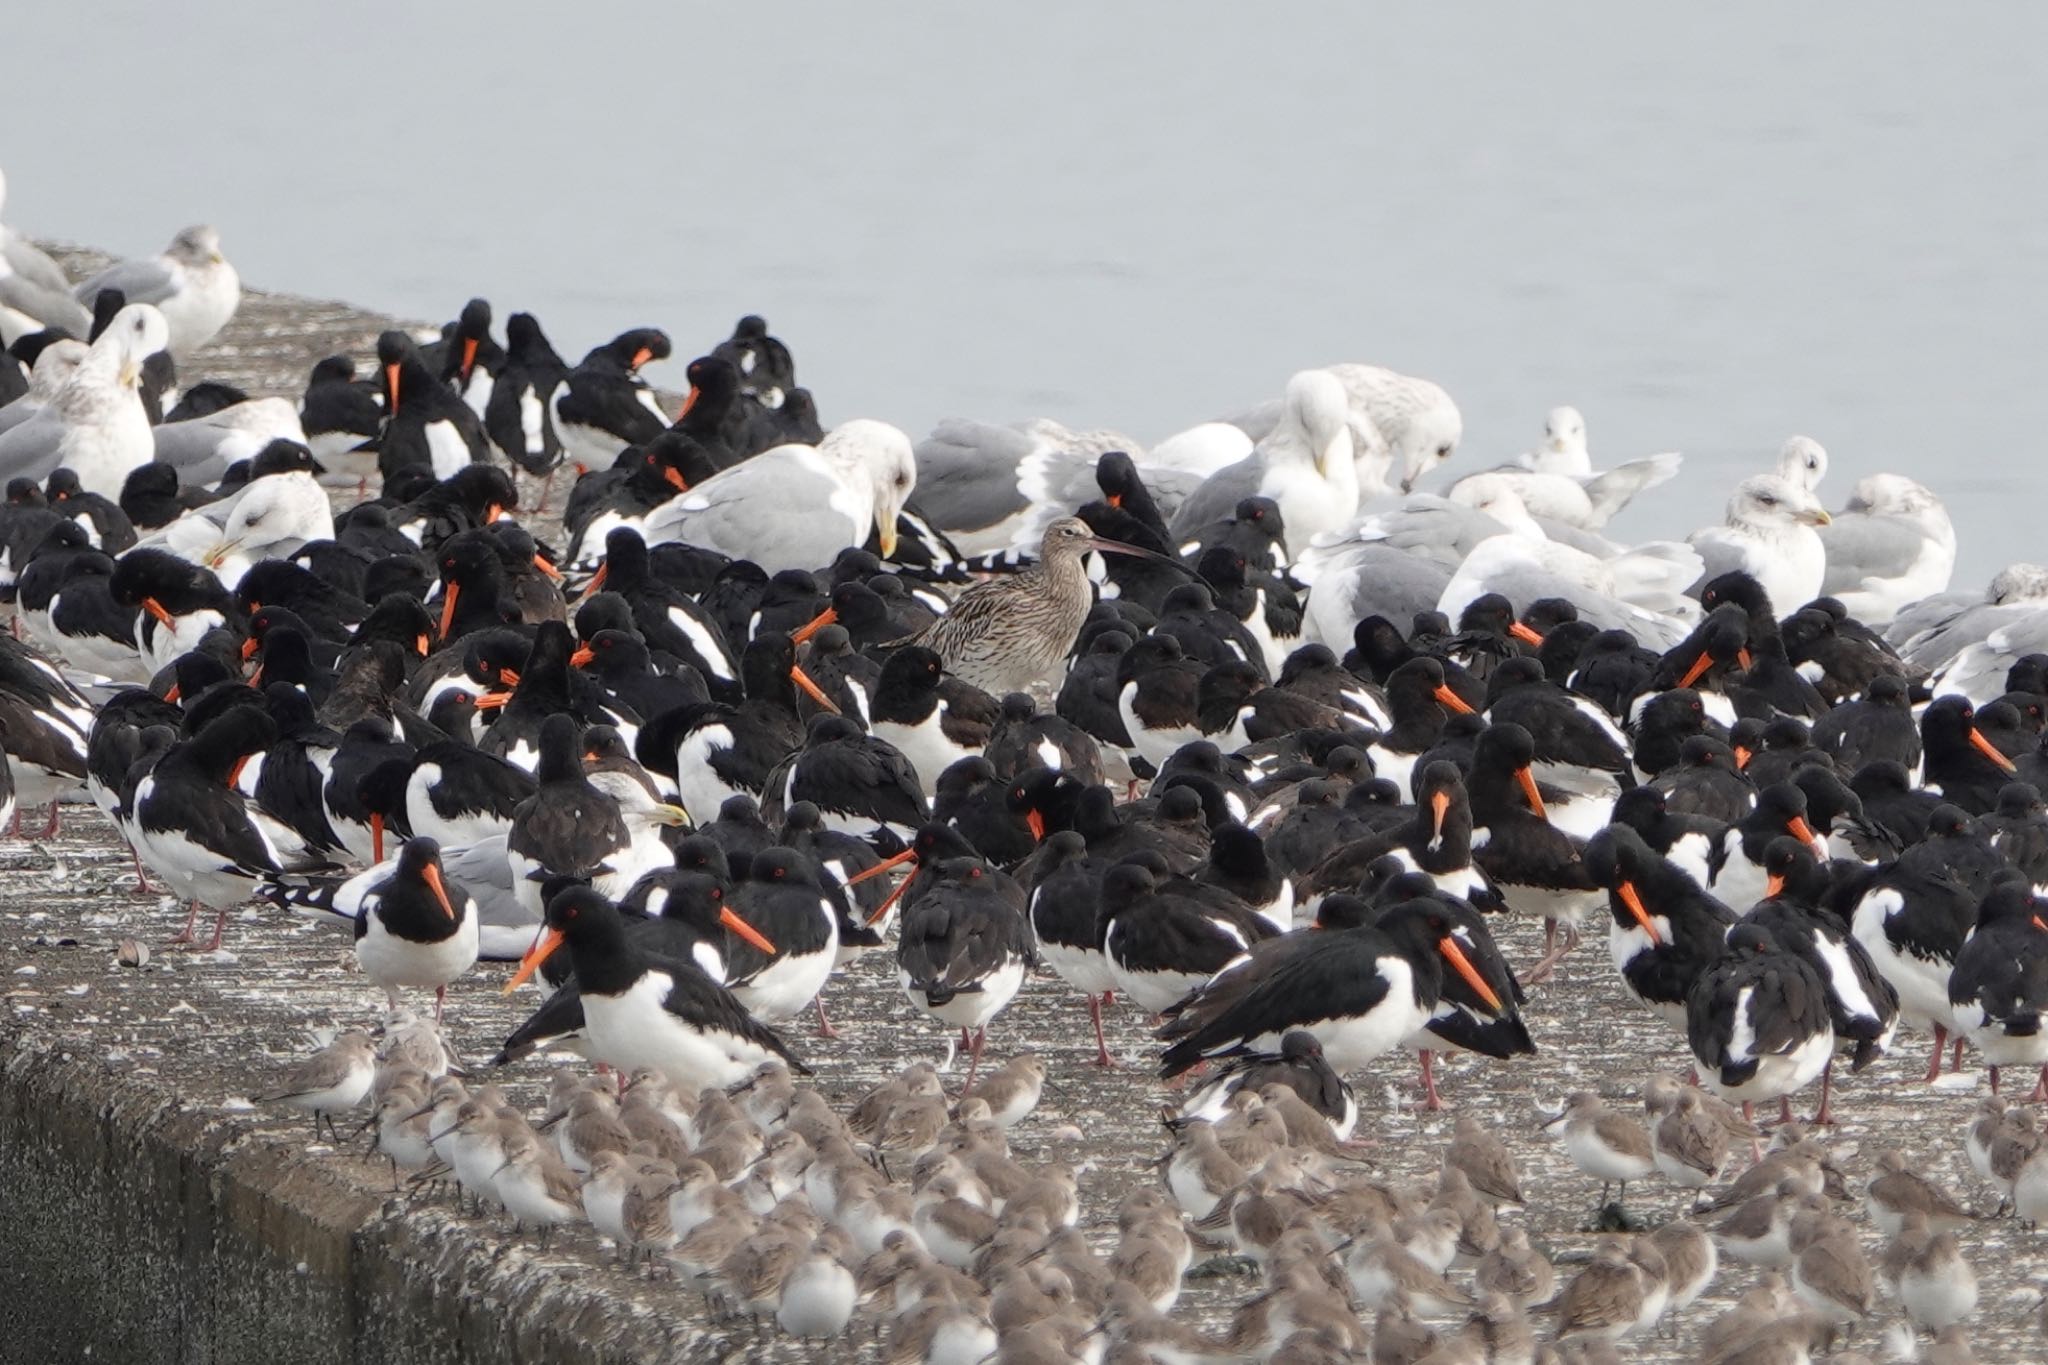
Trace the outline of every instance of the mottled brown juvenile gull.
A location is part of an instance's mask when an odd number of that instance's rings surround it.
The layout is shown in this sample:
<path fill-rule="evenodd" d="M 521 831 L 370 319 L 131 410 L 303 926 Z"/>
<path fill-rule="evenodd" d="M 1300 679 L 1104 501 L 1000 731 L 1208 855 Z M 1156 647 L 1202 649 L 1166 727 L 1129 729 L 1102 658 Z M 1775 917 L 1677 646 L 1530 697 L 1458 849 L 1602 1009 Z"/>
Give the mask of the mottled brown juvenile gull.
<path fill-rule="evenodd" d="M 168 349 L 179 359 L 189 356 L 217 334 L 233 316 L 240 302 L 241 288 L 237 271 L 221 254 L 219 233 L 211 225 L 195 225 L 178 232 L 164 253 L 156 257 L 118 262 L 79 285 L 75 297 L 89 309 L 100 291 L 118 289 L 129 303 L 151 303 L 161 310 L 169 331 Z"/>
<path fill-rule="evenodd" d="M 857 418 L 834 429 L 816 446 L 793 444 L 771 448 L 680 493 L 647 515 L 643 537 L 649 545 L 680 541 L 752 561 L 770 574 L 785 570 L 815 570 L 831 563 L 843 548 L 863 545 L 875 532 L 884 558 L 895 552 L 897 517 L 916 483 L 917 469 L 910 441 L 899 429 L 882 422 Z"/>

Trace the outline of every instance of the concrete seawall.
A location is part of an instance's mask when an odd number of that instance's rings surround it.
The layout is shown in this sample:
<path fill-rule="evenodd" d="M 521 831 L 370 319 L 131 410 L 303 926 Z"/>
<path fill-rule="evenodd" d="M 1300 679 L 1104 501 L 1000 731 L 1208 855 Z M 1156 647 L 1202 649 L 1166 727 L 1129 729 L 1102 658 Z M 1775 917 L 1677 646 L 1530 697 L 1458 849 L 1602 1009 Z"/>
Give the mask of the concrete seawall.
<path fill-rule="evenodd" d="M 363 1163 L 327 1160 L 176 1099 L 160 1084 L 125 1078 L 41 1035 L 0 1025 L 0 1188 L 10 1192 L 0 1234 L 0 1356 L 14 1361 L 237 1362 L 538 1361 L 604 1363 L 682 1358 L 656 1315 L 614 1291 L 536 1263 L 449 1220 L 407 1212 L 402 1200 L 365 1184 Z M 694 1359 L 718 1358 L 723 1342 L 700 1338 L 684 1353 Z"/>

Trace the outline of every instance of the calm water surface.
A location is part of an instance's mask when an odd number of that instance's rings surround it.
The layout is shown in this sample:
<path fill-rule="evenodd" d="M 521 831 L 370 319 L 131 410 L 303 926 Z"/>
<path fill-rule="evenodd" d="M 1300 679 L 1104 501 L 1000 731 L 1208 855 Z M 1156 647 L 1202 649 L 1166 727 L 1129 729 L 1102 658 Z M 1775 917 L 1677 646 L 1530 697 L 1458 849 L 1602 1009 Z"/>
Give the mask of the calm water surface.
<path fill-rule="evenodd" d="M 1586 410 L 1598 459 L 1683 449 L 1687 472 L 1623 519 L 1622 533 L 1672 534 L 1717 517 L 1727 484 L 1804 430 L 1833 452 L 1832 503 L 1867 469 L 1909 471 L 1943 493 L 1964 535 L 1959 582 L 1974 586 L 2011 558 L 2048 558 L 2039 522 L 2048 292 L 2048 103 L 2040 77 L 2048 9 L 1723 6 L 1697 15 L 1644 6 L 1361 8 L 1226 5 L 792 6 L 777 14 L 680 6 L 378 4 L 264 7 L 21 6 L 7 18 L 9 219 L 27 229 L 134 253 L 156 250 L 184 222 L 214 220 L 250 282 L 441 319 L 473 293 L 535 312 L 571 357 L 629 324 L 669 327 L 684 360 L 757 310 L 790 342 L 827 421 L 871 414 L 920 433 L 945 414 L 1118 426 L 1143 441 L 1278 392 L 1292 369 L 1342 359 L 1378 362 L 1444 382 L 1465 411 L 1465 467 L 1526 449 L 1557 402 Z"/>

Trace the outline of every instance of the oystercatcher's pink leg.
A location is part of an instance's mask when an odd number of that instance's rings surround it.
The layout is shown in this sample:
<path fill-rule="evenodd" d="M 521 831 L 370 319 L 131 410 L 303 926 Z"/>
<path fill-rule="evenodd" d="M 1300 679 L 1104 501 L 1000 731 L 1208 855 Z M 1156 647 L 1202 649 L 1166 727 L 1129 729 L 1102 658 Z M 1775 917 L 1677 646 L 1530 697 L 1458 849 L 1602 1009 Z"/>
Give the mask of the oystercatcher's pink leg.
<path fill-rule="evenodd" d="M 1098 1042 L 1098 1055 L 1095 1065 L 1106 1068 L 1114 1068 L 1116 1064 L 1107 1047 L 1102 1020 L 1102 1008 L 1103 1000 L 1110 993 L 1105 992 L 1102 998 L 1090 993 L 1087 997 L 1095 1034 Z"/>
<path fill-rule="evenodd" d="M 1835 1122 L 1831 1110 L 1832 1057 L 1823 1071 L 1821 1097 L 1819 1106 L 1811 1120 L 1814 1126 L 1832 1126 Z"/>
<path fill-rule="evenodd" d="M 1933 1026 L 1934 1041 L 1929 1067 L 1922 1080 L 1930 1084 L 1939 1078 L 1947 1036 L 1946 1027 L 1938 1023 Z"/>
<path fill-rule="evenodd" d="M 1432 1052 L 1428 1049 L 1420 1049 L 1419 1053 L 1421 1068 L 1425 1091 L 1425 1100 L 1421 1109 L 1430 1112 L 1442 1111 L 1444 1106 L 1434 1081 Z"/>
<path fill-rule="evenodd" d="M 188 917 L 181 931 L 168 942 L 172 946 L 186 945 L 194 942 L 194 930 L 200 906 L 198 901 L 194 900 L 189 903 Z"/>

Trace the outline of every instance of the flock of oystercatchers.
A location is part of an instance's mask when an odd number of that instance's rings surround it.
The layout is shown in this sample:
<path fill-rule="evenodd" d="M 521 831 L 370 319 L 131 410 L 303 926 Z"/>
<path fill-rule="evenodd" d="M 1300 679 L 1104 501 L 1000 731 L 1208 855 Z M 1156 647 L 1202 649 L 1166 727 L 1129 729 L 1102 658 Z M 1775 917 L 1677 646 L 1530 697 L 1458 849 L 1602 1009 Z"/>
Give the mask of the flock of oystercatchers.
<path fill-rule="evenodd" d="M 472 302 L 433 339 L 386 331 L 367 380 L 349 356 L 321 361 L 297 404 L 177 378 L 234 313 L 241 286 L 209 227 L 76 286 L 23 238 L 0 235 L 0 572 L 16 599 L 16 638 L 0 640 L 7 814 L 88 794 L 152 875 L 222 934 L 230 913 L 259 899 L 352 926 L 358 963 L 395 1012 L 383 1057 L 353 1032 L 302 1066 L 276 1097 L 329 1120 L 372 1099 L 385 1154 L 541 1226 L 577 1218 L 804 1335 L 832 1335 L 872 1295 L 875 1257 L 910 1360 L 1348 1358 L 1371 1347 L 1355 1311 L 1474 1318 L 1427 1359 L 1533 1359 L 1507 1326 L 1550 1291 L 1459 1290 L 1442 1272 L 1515 1247 L 1492 1214 L 1522 1198 L 1478 1127 L 1461 1123 L 1441 1187 L 1423 1202 L 1329 1172 L 1357 1156 L 1350 1075 L 1412 1050 L 1435 1109 L 1434 1053 L 1513 1059 L 1539 1048 L 1518 1008 L 1599 922 L 1626 993 L 1686 1041 L 1697 1085 L 1660 1087 L 1646 1128 L 1579 1094 L 1557 1118 L 1571 1159 L 1601 1182 L 1716 1180 L 1763 1101 L 1782 1110 L 1775 1149 L 1718 1205 L 1739 1211 L 1709 1239 L 1685 1220 L 1605 1251 L 1552 1307 L 1564 1342 L 1646 1331 L 1702 1290 L 1720 1252 L 1791 1271 L 1777 1310 L 1737 1325 L 1776 1343 L 1874 1310 L 1828 1276 L 1853 1258 L 1791 1097 L 1817 1083 L 1825 1125 L 1834 1065 L 1882 1066 L 1901 1021 L 1931 1034 L 1930 1082 L 1973 1045 L 1991 1081 L 2022 1068 L 2048 1099 L 2048 806 L 2047 572 L 2016 564 L 1981 598 L 1946 593 L 1955 539 L 1938 499 L 1901 475 L 1870 475 L 1838 514 L 1817 500 L 1826 453 L 1803 437 L 1734 491 L 1726 523 L 1679 542 L 1621 546 L 1603 532 L 1634 495 L 1677 474 L 1676 455 L 1594 471 L 1576 411 L 1553 412 L 1542 449 L 1428 495 L 1414 488 L 1461 440 L 1457 409 L 1437 385 L 1357 364 L 1301 372 L 1276 402 L 1144 448 L 1114 433 L 946 422 L 921 445 L 878 420 L 822 427 L 788 349 L 755 317 L 687 367 L 689 394 L 672 414 L 640 372 L 673 344 L 639 327 L 566 364 L 533 318 Z M 1118 993 L 1157 1018 L 1164 1078 L 1199 1072 L 1163 1166 L 1169 1199 L 1132 1197 L 1106 1286 L 1073 1263 L 1074 1173 L 1018 1167 L 1001 1135 L 1035 1105 L 1044 1067 L 1026 1055 L 976 1082 L 987 1032 L 1040 965 L 1086 1000 L 1103 1065 L 1102 1008 Z M 971 1055 L 957 1110 L 922 1063 L 842 1118 L 790 1076 L 805 1067 L 779 1028 L 815 1009 L 837 967 L 892 940 L 902 991 Z M 469 1092 L 405 992 L 445 990 L 483 960 L 512 961 L 543 998 L 495 1061 L 574 1051 L 602 1074 L 556 1081 L 551 1142 L 488 1086 Z M 1165 1320 L 1193 1251 L 1183 1216 L 1267 1274 L 1259 1315 L 1222 1342 Z M 2029 1111 L 1994 1097 L 1970 1149 L 2024 1218 L 2048 1211 L 2048 1167 Z M 1005 1293 L 1075 1307 L 1088 1332 L 1033 1331 L 998 1335 Z M 1925 1190 L 1899 1223 L 1944 1257 L 1969 1215 Z M 1951 1345 L 1967 1307 L 1951 1267 L 1907 1311 Z M 541 507 L 569 468 L 560 540 L 520 520 L 515 470 L 539 481 Z M 1501 916 L 1543 919 L 1545 954 L 1518 971 L 1488 928 Z M 914 1197 L 891 1186 L 885 1156 L 915 1159 Z M 1521 1346 L 1442 1353 L 1498 1329 Z"/>

